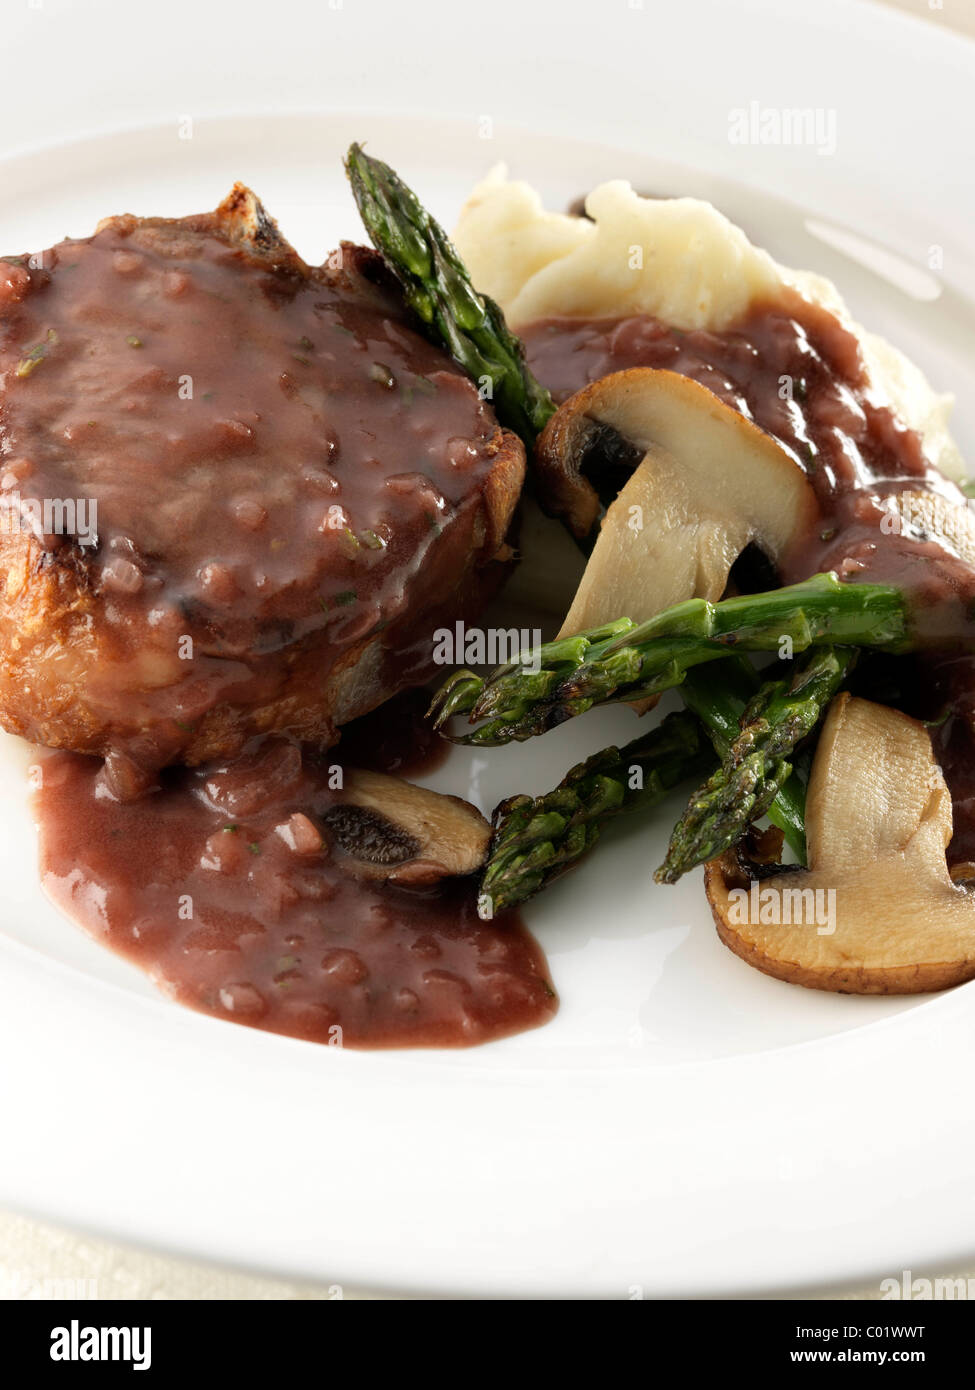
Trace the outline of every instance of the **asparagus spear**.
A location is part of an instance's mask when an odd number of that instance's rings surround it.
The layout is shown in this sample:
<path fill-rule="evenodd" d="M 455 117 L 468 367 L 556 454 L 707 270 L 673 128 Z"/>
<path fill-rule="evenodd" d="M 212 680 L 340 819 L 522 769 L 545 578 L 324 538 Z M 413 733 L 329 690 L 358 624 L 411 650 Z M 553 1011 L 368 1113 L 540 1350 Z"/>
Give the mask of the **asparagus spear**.
<path fill-rule="evenodd" d="M 443 230 L 390 167 L 366 154 L 358 144 L 350 146 L 345 164 L 359 210 L 371 239 L 401 283 L 407 302 L 473 378 L 488 377 L 494 385 L 495 406 L 500 419 L 518 432 L 530 447 L 555 409 L 550 396 L 527 369 L 522 342 L 508 330 L 499 306 L 475 290 L 466 269 Z M 477 678 L 461 672 L 451 679 L 455 698 L 476 687 Z M 724 697 L 726 710 L 734 703 Z"/>
<path fill-rule="evenodd" d="M 724 657 L 731 651 L 781 651 L 786 639 L 796 655 L 812 646 L 835 644 L 872 647 L 891 652 L 909 651 L 916 642 L 905 599 L 900 590 L 886 585 L 841 583 L 833 572 L 758 595 L 737 596 L 714 604 L 698 598 L 678 604 L 639 626 L 624 618 L 570 638 L 559 639 L 499 668 L 484 680 L 467 670 L 454 673 L 435 695 L 429 711 L 439 729 L 452 714 L 467 713 L 472 724 L 483 718 L 489 721 L 457 741 L 487 747 L 535 737 L 601 703 L 640 700 L 682 684 L 689 668 Z"/>
<path fill-rule="evenodd" d="M 708 733 L 717 755 L 723 762 L 727 760 L 732 746 L 741 734 L 743 711 L 759 691 L 759 675 L 744 656 L 731 656 L 716 668 L 709 666 L 690 669 L 679 689 L 686 707 L 702 722 Z M 805 807 L 805 781 L 793 770 L 780 784 L 772 801 L 764 810 L 770 821 L 781 830 L 800 864 L 806 864 Z M 720 673 L 721 679 L 714 681 L 715 672 Z"/>
<path fill-rule="evenodd" d="M 768 811 L 793 772 L 790 758 L 796 747 L 815 727 L 858 656 L 855 648 L 827 648 L 813 650 L 788 679 L 767 682 L 746 708 L 739 731 L 721 765 L 693 796 L 673 832 L 665 861 L 654 876 L 658 882 L 674 883 L 690 869 L 722 852 L 741 837 L 748 825 Z"/>
<path fill-rule="evenodd" d="M 443 229 L 388 165 L 366 154 L 358 143 L 349 147 L 345 166 L 359 211 L 371 240 L 400 282 L 406 302 L 453 357 L 492 400 L 499 420 L 520 435 L 529 448 L 556 409 L 551 396 L 530 372 L 524 360 L 524 345 L 508 328 L 499 305 L 474 289 L 467 270 Z"/>
<path fill-rule="evenodd" d="M 533 896 L 581 860 L 594 847 L 605 824 L 619 813 L 649 810 L 680 783 L 715 765 L 701 737 L 701 725 L 718 758 L 726 759 L 741 730 L 742 714 L 758 691 L 759 675 L 744 657 L 729 656 L 721 665 L 721 680 L 692 668 L 680 690 L 688 710 L 667 716 L 661 725 L 619 749 L 612 745 L 571 769 L 552 792 L 533 798 L 522 795 L 505 800 L 495 808 L 493 834 L 482 878 L 482 888 L 495 912 Z M 761 809 L 783 832 L 801 864 L 805 862 L 804 803 L 806 789 L 794 772 L 781 783 L 771 804 Z M 636 786 L 630 785 L 634 767 L 643 770 Z"/>
<path fill-rule="evenodd" d="M 539 797 L 520 795 L 501 802 L 494 812 L 492 837 L 481 881 L 479 901 L 483 915 L 493 915 L 532 896 L 567 871 L 594 847 L 605 825 L 618 814 L 651 808 L 681 783 L 714 767 L 714 754 L 697 718 L 685 711 L 668 715 L 660 725 L 621 748 L 611 745 L 571 769 L 554 790 Z"/>
<path fill-rule="evenodd" d="M 681 691 L 688 709 L 667 716 L 660 725 L 621 748 L 609 746 L 571 769 L 554 790 L 536 798 L 521 795 L 506 799 L 494 809 L 492 838 L 481 881 L 481 894 L 493 913 L 529 899 L 574 866 L 594 848 L 605 825 L 618 814 L 650 810 L 682 782 L 714 767 L 715 754 L 724 759 L 741 732 L 740 717 L 759 688 L 759 676 L 745 659 L 731 656 L 722 664 L 722 681 L 706 680 L 694 669 Z M 806 861 L 803 824 L 804 786 L 793 774 L 778 789 L 777 795 L 765 812 L 783 830 L 801 862 Z"/>
<path fill-rule="evenodd" d="M 530 446 L 556 409 L 550 395 L 527 369 L 522 342 L 510 332 L 498 305 L 475 290 L 464 265 L 441 227 L 389 166 L 366 155 L 359 144 L 351 145 L 345 163 L 356 201 L 371 239 L 398 278 L 408 304 L 473 379 L 488 387 L 500 420 L 512 427 Z M 803 843 L 801 787 L 789 794 L 782 788 L 771 809 L 797 848 Z M 455 710 L 480 693 L 476 678 L 460 672 L 450 683 L 452 706 Z M 728 693 L 711 684 L 718 706 L 728 707 Z M 697 706 L 707 721 L 706 699 L 697 683 Z M 660 690 L 672 682 L 662 670 L 655 681 Z M 680 670 L 680 651 L 674 651 L 674 674 Z M 606 637 L 622 635 L 623 629 L 616 624 Z M 531 696 L 522 682 L 522 698 Z M 697 660 L 713 659 L 701 653 Z"/>

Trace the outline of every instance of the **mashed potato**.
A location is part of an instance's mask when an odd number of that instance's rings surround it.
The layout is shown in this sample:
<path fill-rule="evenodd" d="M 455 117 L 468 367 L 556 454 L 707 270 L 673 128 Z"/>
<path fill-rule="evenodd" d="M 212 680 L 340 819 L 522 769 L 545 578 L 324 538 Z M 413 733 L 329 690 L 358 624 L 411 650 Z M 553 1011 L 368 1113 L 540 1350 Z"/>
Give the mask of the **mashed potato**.
<path fill-rule="evenodd" d="M 751 303 L 790 286 L 807 299 L 831 310 L 859 340 L 866 371 L 877 397 L 892 405 L 902 420 L 920 434 L 928 460 L 951 478 L 964 476 L 963 462 L 947 427 L 953 397 L 936 393 L 918 368 L 893 346 L 854 323 L 836 287 L 825 278 L 779 265 L 709 203 L 694 199 L 646 199 L 621 180 L 604 183 L 590 193 L 585 204 L 591 220 L 545 211 L 537 193 L 526 183 L 509 181 L 500 165 L 477 187 L 462 211 L 453 238 L 479 289 L 497 299 L 513 327 L 551 316 L 602 317 L 648 314 L 680 329 L 723 329 L 742 315 Z"/>

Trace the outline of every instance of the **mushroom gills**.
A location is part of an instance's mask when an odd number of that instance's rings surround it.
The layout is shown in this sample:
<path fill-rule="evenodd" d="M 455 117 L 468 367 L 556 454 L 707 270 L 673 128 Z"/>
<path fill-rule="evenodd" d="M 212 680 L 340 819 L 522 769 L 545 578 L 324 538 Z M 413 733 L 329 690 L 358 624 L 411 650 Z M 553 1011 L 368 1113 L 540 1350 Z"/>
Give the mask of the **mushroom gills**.
<path fill-rule="evenodd" d="M 750 544 L 756 544 L 774 565 L 793 542 L 812 531 L 820 510 L 811 482 L 799 464 L 780 444 L 697 382 L 665 369 L 637 368 L 605 377 L 569 399 L 549 422 L 538 443 L 539 468 L 562 489 L 560 505 L 576 529 L 595 522 L 599 507 L 598 495 L 584 474 L 591 458 L 594 428 L 613 432 L 635 448 L 640 461 L 605 514 L 593 551 L 562 628 L 563 636 L 601 625 L 624 614 L 641 623 L 672 604 L 697 596 L 716 601 L 724 592 L 733 563 Z M 613 456 L 617 462 L 626 455 L 617 447 Z"/>
<path fill-rule="evenodd" d="M 327 811 L 322 820 L 354 873 L 362 877 L 421 886 L 449 876 L 472 874 L 484 861 L 490 837 L 490 825 L 475 807 L 458 797 L 442 794 L 390 775 L 357 769 L 346 771 L 341 799 Z"/>
<path fill-rule="evenodd" d="M 975 895 L 952 881 L 944 855 L 952 833 L 951 799 L 925 727 L 901 712 L 844 693 L 833 700 L 813 763 L 806 808 L 809 869 L 748 882 L 732 850 L 705 866 L 706 891 L 720 938 L 739 957 L 771 976 L 811 988 L 857 994 L 907 994 L 946 988 L 975 977 Z"/>

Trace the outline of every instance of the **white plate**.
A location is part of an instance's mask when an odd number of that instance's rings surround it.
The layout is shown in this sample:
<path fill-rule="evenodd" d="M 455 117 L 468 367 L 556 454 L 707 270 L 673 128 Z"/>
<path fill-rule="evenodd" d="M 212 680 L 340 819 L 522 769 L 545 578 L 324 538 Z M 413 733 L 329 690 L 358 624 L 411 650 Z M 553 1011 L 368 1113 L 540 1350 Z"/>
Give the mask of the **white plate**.
<path fill-rule="evenodd" d="M 975 1214 L 964 1160 L 975 1138 L 968 1076 L 975 1032 L 975 988 L 921 1001 L 841 998 L 787 987 L 749 970 L 717 943 L 697 879 L 665 892 L 649 885 L 670 813 L 656 832 L 620 825 L 589 866 L 538 901 L 528 918 L 548 954 L 563 1006 L 549 1027 L 471 1052 L 366 1054 L 319 1048 L 198 1017 L 161 1000 L 134 969 L 105 953 L 46 905 L 36 887 L 34 834 L 23 808 L 24 749 L 6 739 L 2 754 L 0 958 L 0 1106 L 6 1122 L 0 1201 L 145 1244 L 347 1285 L 469 1293 L 600 1295 L 738 1293 L 853 1279 L 960 1258 L 975 1250 Z M 144 40 L 98 22 L 130 11 L 108 6 L 14 16 L 24 61 L 10 65 L 7 106 L 31 115 L 5 131 L 9 153 L 0 165 L 0 247 L 9 252 L 40 248 L 113 212 L 181 214 L 214 206 L 235 177 L 253 184 L 304 256 L 318 259 L 339 237 L 360 235 L 339 159 L 350 138 L 367 138 L 447 221 L 474 180 L 502 157 L 559 207 L 603 177 L 624 176 L 649 189 L 708 195 L 780 258 L 833 276 L 861 320 L 887 334 L 962 399 L 955 431 L 969 457 L 975 442 L 970 366 L 973 190 L 960 179 L 969 152 L 952 104 L 962 110 L 975 70 L 973 48 L 868 5 L 718 6 L 494 5 L 491 24 L 438 25 L 434 4 L 393 11 L 348 0 L 343 10 L 293 6 L 307 40 L 284 46 L 276 28 L 207 68 L 229 20 L 195 4 L 181 41 L 178 16 Z M 633 730 L 625 711 L 600 711 L 528 747 L 456 757 L 431 782 L 490 807 L 503 793 L 544 790 L 579 756 Z M 840 133 L 835 154 L 729 145 L 726 113 L 753 100 L 834 108 Z M 822 223 L 856 234 L 871 270 L 823 238 Z M 163 123 L 50 144 L 68 131 L 161 117 Z M 158 76 L 130 72 L 139 41 L 153 44 Z M 218 117 L 250 94 L 279 113 Z M 933 280 L 923 272 L 931 244 L 944 247 L 944 270 Z M 82 52 L 87 95 L 64 89 Z M 422 116 L 420 92 L 454 115 Z M 333 112 L 295 112 L 318 92 Z M 178 120 L 194 113 L 194 139 L 178 139 Z M 35 53 L 31 25 L 47 24 L 44 49 Z M 42 64 L 49 101 L 35 95 Z"/>

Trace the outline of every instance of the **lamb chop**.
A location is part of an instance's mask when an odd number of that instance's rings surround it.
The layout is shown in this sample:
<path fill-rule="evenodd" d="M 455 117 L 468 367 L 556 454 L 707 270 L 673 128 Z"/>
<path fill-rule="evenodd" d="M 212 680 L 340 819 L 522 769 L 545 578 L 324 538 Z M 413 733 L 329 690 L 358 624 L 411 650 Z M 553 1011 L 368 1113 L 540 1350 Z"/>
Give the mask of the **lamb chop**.
<path fill-rule="evenodd" d="M 124 216 L 107 219 L 89 239 L 64 241 L 40 256 L 0 259 L 0 587 L 0 725 L 38 743 L 106 757 L 109 784 L 118 795 L 134 795 L 155 767 L 232 756 L 255 734 L 279 733 L 328 747 L 339 726 L 428 676 L 434 628 L 476 611 L 499 581 L 507 529 L 524 477 L 524 451 L 461 369 L 417 330 L 377 254 L 345 243 L 320 269 L 306 266 L 251 191 L 238 184 L 214 213 L 173 220 Z"/>

